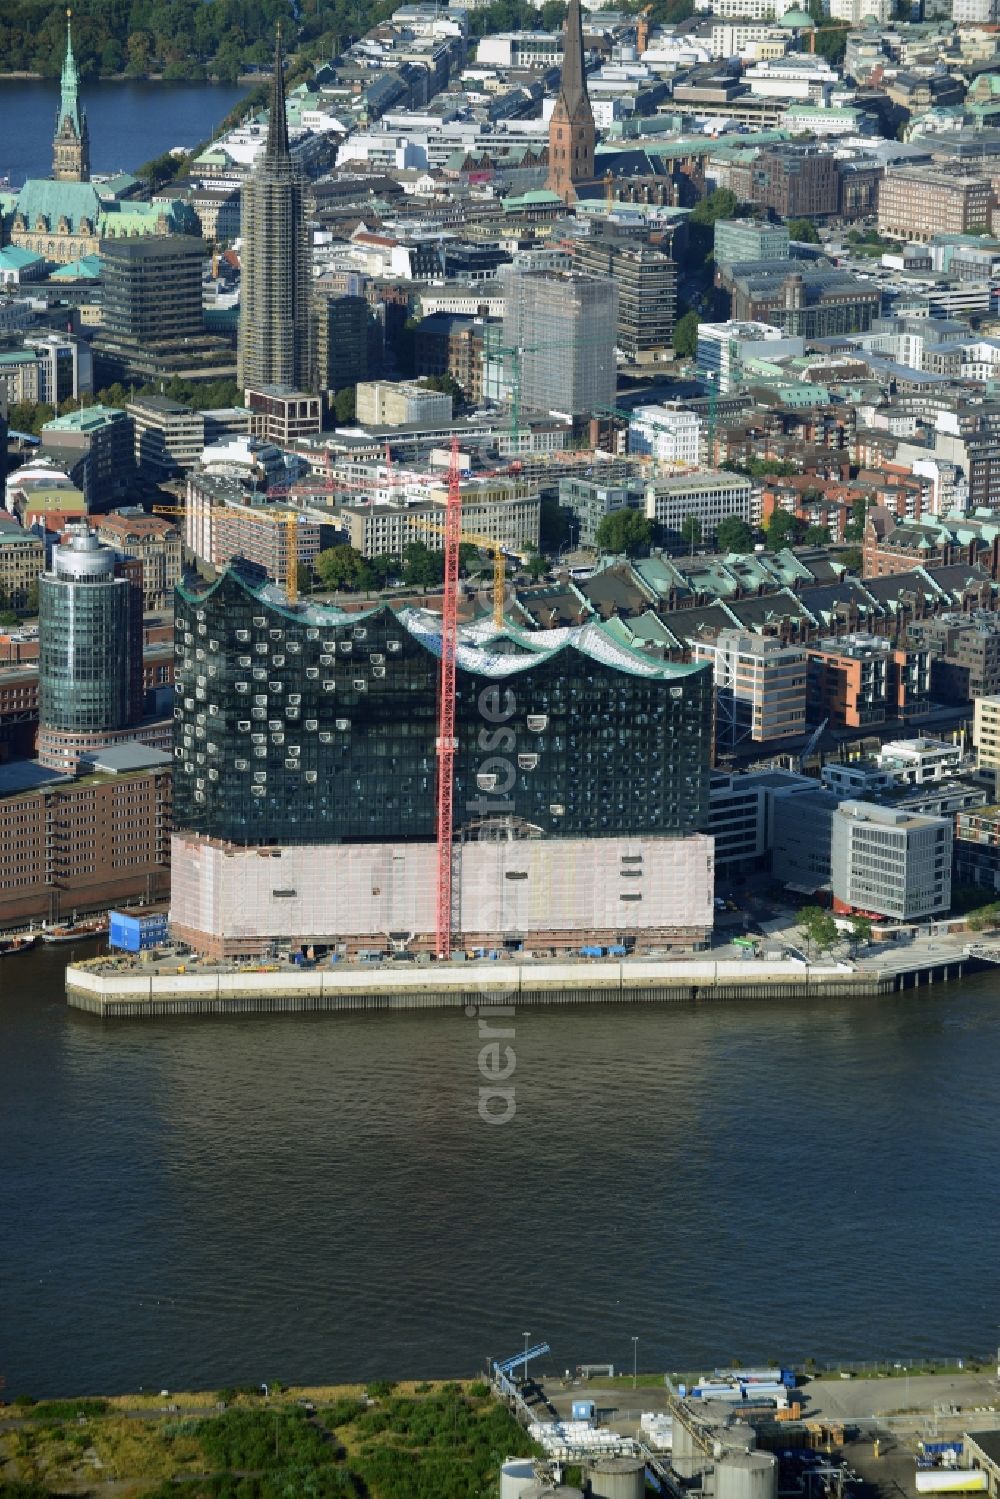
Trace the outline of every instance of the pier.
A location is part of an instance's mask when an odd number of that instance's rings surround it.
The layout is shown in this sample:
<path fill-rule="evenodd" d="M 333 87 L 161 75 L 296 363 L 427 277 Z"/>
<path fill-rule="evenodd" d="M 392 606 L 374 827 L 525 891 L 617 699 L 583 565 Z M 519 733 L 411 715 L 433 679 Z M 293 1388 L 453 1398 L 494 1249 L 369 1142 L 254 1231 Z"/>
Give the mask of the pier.
<path fill-rule="evenodd" d="M 194 971 L 138 966 L 126 972 L 107 964 L 72 964 L 66 969 L 66 1000 L 72 1007 L 109 1020 L 206 1016 L 230 1017 L 314 1013 L 441 1010 L 508 1005 L 526 1008 L 589 1004 L 686 1004 L 875 997 L 961 978 L 970 960 L 957 950 L 893 965 L 856 963 L 807 964 L 797 960 L 631 959 L 566 962 L 496 962 L 426 965 L 337 966 L 305 970 L 293 967 L 266 971 L 207 965 Z"/>

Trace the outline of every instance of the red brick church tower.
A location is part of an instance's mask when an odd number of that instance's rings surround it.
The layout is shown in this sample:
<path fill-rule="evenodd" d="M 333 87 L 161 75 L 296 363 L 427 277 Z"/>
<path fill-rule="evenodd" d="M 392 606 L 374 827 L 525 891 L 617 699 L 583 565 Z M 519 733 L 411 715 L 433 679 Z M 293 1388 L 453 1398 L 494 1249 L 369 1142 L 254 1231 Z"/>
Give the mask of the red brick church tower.
<path fill-rule="evenodd" d="M 548 187 L 568 203 L 575 199 L 574 183 L 593 179 L 595 154 L 595 124 L 586 86 L 580 0 L 569 0 L 564 33 L 564 51 L 560 92 L 550 121 Z"/>

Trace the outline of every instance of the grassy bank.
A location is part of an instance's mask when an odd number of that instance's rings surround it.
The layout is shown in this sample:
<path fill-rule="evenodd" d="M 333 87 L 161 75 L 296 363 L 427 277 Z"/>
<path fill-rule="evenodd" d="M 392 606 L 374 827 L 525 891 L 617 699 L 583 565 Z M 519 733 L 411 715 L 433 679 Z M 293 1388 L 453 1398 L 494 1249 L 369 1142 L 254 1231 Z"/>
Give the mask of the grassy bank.
<path fill-rule="evenodd" d="M 520 1427 L 481 1382 L 428 1382 L 277 1390 L 265 1400 L 253 1390 L 229 1390 L 162 1396 L 123 1396 L 105 1401 L 47 1402 L 37 1407 L 13 1406 L 1 1414 L 11 1424 L 0 1432 L 0 1499 L 37 1499 L 58 1493 L 124 1499 L 334 1499 L 466 1499 L 469 1494 L 493 1492 L 504 1456 L 529 1454 L 534 1450 Z"/>

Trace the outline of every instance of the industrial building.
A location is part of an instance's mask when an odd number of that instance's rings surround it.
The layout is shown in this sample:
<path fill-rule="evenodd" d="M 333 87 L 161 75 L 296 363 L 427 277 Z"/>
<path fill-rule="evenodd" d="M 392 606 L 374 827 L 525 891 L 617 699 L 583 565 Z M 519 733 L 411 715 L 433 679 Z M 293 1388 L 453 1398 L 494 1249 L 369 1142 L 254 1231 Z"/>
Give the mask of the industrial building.
<path fill-rule="evenodd" d="M 353 615 L 319 604 L 290 608 L 282 592 L 235 566 L 202 592 L 182 584 L 176 606 L 174 930 L 196 946 L 219 952 L 259 951 L 271 942 L 291 939 L 361 948 L 397 943 L 426 949 L 434 943 L 436 711 L 441 619 L 425 610 L 379 604 Z M 456 860 L 454 925 L 467 945 L 575 947 L 582 939 L 662 944 L 702 942 L 712 922 L 713 842 L 706 834 L 713 688 L 707 668 L 664 663 L 623 646 L 600 622 L 534 635 L 484 622 L 461 631 L 457 660 L 454 801 Z"/>
<path fill-rule="evenodd" d="M 127 901 L 151 904 L 167 898 L 170 880 L 171 763 L 168 754 L 129 744 L 91 754 L 80 766 L 79 778 L 42 772 L 32 761 L 0 766 L 0 929 L 30 922 L 57 922 Z"/>

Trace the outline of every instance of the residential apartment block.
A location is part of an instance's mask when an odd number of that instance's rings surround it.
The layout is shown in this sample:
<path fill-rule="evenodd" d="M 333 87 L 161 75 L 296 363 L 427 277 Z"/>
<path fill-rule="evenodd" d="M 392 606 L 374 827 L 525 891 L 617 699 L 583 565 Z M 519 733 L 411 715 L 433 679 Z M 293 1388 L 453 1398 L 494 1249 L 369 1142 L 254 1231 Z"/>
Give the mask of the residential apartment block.
<path fill-rule="evenodd" d="M 733 630 L 722 630 L 712 638 L 691 640 L 691 659 L 712 665 L 716 700 L 716 744 L 719 749 L 732 749 L 745 742 L 766 743 L 803 735 L 806 721 L 806 658 L 803 648 L 783 644 L 778 640 Z"/>

